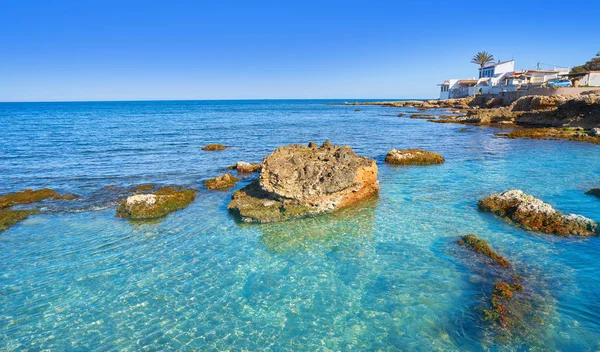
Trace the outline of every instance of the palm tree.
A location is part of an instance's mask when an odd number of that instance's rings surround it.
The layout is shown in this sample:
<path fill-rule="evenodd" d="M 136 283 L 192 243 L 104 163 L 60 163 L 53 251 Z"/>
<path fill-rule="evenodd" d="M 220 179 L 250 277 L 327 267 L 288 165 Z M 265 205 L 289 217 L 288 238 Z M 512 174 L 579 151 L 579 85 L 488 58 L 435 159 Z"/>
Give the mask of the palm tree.
<path fill-rule="evenodd" d="M 479 52 L 472 58 L 471 63 L 477 64 L 481 66 L 479 67 L 482 68 L 487 64 L 494 61 L 495 59 L 492 54 L 489 53 L 485 51 L 481 51 L 483 52 Z"/>

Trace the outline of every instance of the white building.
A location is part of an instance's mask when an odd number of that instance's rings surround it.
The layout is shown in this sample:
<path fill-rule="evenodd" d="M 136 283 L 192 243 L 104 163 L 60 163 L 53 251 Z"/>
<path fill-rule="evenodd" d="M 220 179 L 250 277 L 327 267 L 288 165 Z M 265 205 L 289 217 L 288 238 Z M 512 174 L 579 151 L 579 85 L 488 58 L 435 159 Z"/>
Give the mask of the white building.
<path fill-rule="evenodd" d="M 492 81 L 492 85 L 496 85 L 495 84 L 500 78 L 508 73 L 514 72 L 515 68 L 515 64 L 514 60 L 509 60 L 511 61 L 507 61 L 489 64 L 484 67 L 479 69 L 479 78 L 482 79 L 488 78 Z"/>
<path fill-rule="evenodd" d="M 580 87 L 600 87 L 600 71 L 590 71 L 577 75 L 573 75 L 576 81 L 577 79 L 577 85 Z"/>
<path fill-rule="evenodd" d="M 471 80 L 461 80 L 455 79 L 446 81 L 440 85 L 440 100 L 472 96 L 478 94 L 489 94 L 494 95 L 499 93 L 539 87 L 550 81 L 554 81 L 567 75 L 570 69 L 566 68 L 555 68 L 552 70 L 524 70 L 519 72 L 515 72 L 515 64 L 514 60 L 492 63 L 487 65 L 479 69 L 479 79 Z M 579 85 L 585 85 L 583 77 Z"/>
<path fill-rule="evenodd" d="M 469 96 L 469 90 L 477 84 L 477 79 L 450 79 L 439 85 L 440 87 L 440 100 L 452 99 L 461 98 Z"/>

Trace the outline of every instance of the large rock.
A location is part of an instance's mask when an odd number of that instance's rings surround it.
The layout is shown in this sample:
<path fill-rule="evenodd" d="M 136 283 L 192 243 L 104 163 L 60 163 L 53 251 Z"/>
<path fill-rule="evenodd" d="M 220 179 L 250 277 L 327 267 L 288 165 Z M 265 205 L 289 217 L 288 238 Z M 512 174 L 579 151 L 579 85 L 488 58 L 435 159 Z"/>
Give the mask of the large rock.
<path fill-rule="evenodd" d="M 440 164 L 444 162 L 445 160 L 440 154 L 419 149 L 406 149 L 402 150 L 392 149 L 386 156 L 385 161 L 388 163 L 398 165 L 421 165 Z"/>
<path fill-rule="evenodd" d="M 481 210 L 491 212 L 499 216 L 509 220 L 521 227 L 526 229 L 561 236 L 575 235 L 586 236 L 597 234 L 598 226 L 594 221 L 579 215 L 571 214 L 566 215 L 559 212 L 550 205 L 542 201 L 524 193 L 520 190 L 511 190 L 506 192 L 498 194 L 493 194 L 489 197 L 479 201 L 478 206 Z"/>
<path fill-rule="evenodd" d="M 246 187 L 234 193 L 228 209 L 239 215 L 244 222 L 273 222 L 331 212 L 337 209 L 351 205 L 377 192 L 379 188 L 377 177 L 377 167 L 374 160 L 356 155 L 349 146 L 333 146 L 327 140 L 320 148 L 313 142 L 309 146 L 293 145 L 280 147 L 263 160 L 258 180 Z"/>
<path fill-rule="evenodd" d="M 183 209 L 193 202 L 196 194 L 196 190 L 181 190 L 170 187 L 165 187 L 152 194 L 138 194 L 130 196 L 119 205 L 116 212 L 116 216 L 133 219 L 148 219 L 159 218 L 177 210 Z"/>

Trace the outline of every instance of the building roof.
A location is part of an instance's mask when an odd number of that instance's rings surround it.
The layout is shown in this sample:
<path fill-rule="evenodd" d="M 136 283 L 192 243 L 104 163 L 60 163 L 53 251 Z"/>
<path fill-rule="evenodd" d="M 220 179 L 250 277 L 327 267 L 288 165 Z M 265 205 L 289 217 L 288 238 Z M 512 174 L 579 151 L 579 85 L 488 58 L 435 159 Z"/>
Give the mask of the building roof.
<path fill-rule="evenodd" d="M 559 73 L 562 71 L 552 70 L 527 70 L 524 72 L 541 73 Z"/>
<path fill-rule="evenodd" d="M 481 69 L 484 69 L 494 67 L 499 65 L 511 62 L 514 62 L 514 60 L 510 60 L 506 61 L 500 62 L 489 64 L 486 66 Z"/>
<path fill-rule="evenodd" d="M 458 84 L 461 85 L 473 85 L 473 86 L 477 84 L 478 80 L 476 79 L 468 79 L 466 80 L 458 80 Z"/>

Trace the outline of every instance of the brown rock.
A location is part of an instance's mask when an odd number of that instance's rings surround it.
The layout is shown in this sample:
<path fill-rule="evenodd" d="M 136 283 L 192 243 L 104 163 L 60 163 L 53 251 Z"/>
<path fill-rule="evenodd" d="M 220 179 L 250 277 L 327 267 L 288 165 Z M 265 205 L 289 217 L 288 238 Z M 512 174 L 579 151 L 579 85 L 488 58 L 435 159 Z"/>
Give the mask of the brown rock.
<path fill-rule="evenodd" d="M 444 162 L 445 160 L 441 155 L 436 153 L 427 151 L 420 149 L 406 149 L 402 150 L 392 149 L 386 156 L 385 161 L 388 163 L 398 165 L 421 165 L 440 164 Z"/>
<path fill-rule="evenodd" d="M 262 161 L 259 179 L 252 184 L 234 193 L 229 209 L 238 214 L 244 222 L 271 222 L 332 212 L 340 208 L 354 204 L 371 195 L 376 194 L 379 188 L 377 177 L 377 167 L 374 160 L 356 155 L 350 147 L 334 146 L 327 140 L 321 147 L 294 145 L 280 147 Z"/>
<path fill-rule="evenodd" d="M 254 163 L 249 163 L 242 161 L 238 162 L 234 165 L 228 169 L 235 170 L 239 173 L 251 173 L 256 172 L 260 170 L 260 164 Z"/>
<path fill-rule="evenodd" d="M 228 148 L 221 144 L 208 144 L 202 148 L 202 150 L 207 151 L 221 151 L 227 149 L 225 148 Z"/>
<path fill-rule="evenodd" d="M 238 179 L 232 175 L 228 173 L 217 176 L 218 177 L 204 181 L 204 185 L 207 189 L 211 190 L 220 189 L 226 189 L 235 186 Z"/>
<path fill-rule="evenodd" d="M 498 194 L 493 194 L 489 197 L 479 201 L 478 206 L 481 210 L 491 212 L 501 217 L 509 220 L 520 227 L 530 230 L 561 236 L 575 235 L 586 236 L 595 235 L 598 228 L 597 224 L 593 221 L 582 216 L 573 214 L 566 215 L 559 212 L 550 205 L 519 190 L 513 190 Z"/>

